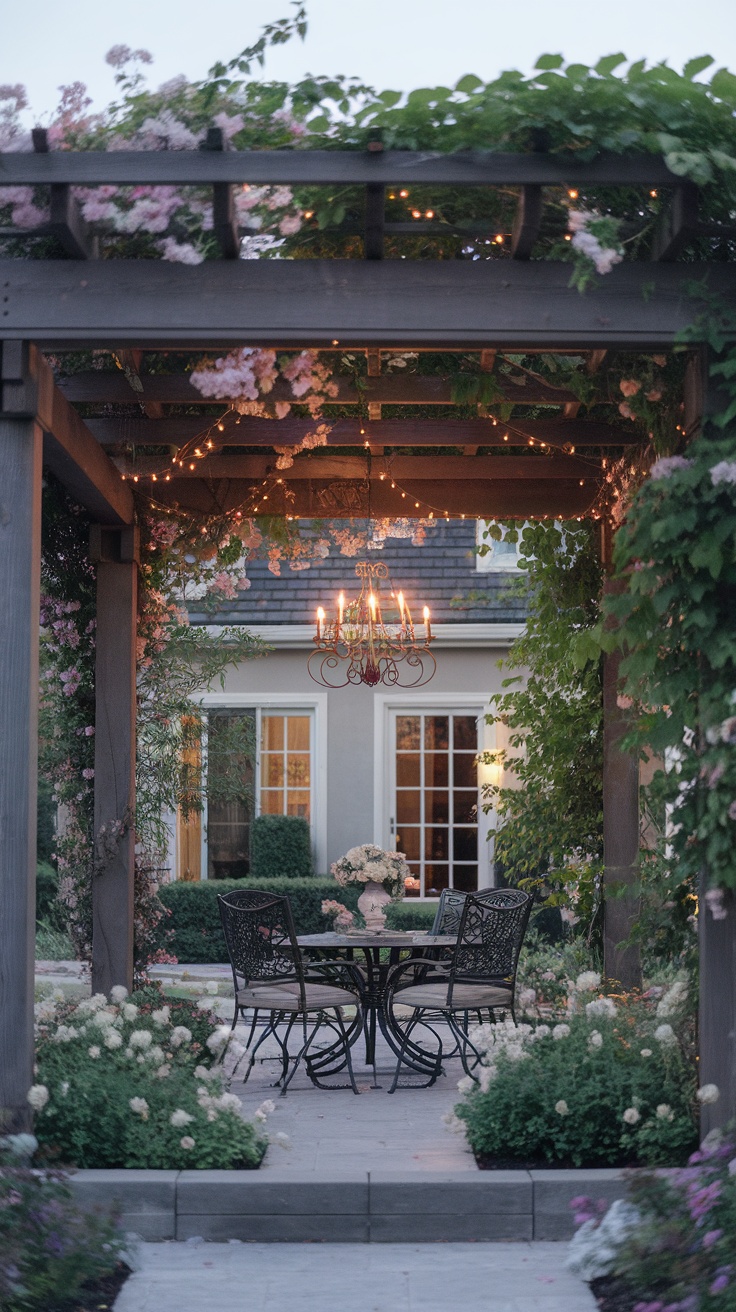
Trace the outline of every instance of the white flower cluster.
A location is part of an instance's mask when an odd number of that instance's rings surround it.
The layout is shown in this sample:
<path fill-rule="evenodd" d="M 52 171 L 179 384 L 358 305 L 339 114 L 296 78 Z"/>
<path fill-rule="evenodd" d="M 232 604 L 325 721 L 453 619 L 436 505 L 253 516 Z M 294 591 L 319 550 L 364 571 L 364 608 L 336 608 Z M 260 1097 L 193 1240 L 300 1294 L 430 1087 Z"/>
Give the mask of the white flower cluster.
<path fill-rule="evenodd" d="M 724 460 L 711 467 L 710 472 L 712 485 L 717 486 L 723 484 L 736 484 L 736 462 Z"/>
<path fill-rule="evenodd" d="M 617 1200 L 611 1205 L 599 1225 L 593 1220 L 586 1221 L 577 1231 L 570 1243 L 565 1266 L 574 1274 L 586 1282 L 611 1274 L 619 1250 L 629 1237 L 641 1225 L 641 1217 L 638 1209 L 628 1202 Z"/>
<path fill-rule="evenodd" d="M 614 266 L 622 261 L 623 257 L 621 252 L 612 247 L 602 247 L 598 239 L 589 229 L 589 224 L 602 217 L 594 212 L 582 210 L 568 210 L 568 227 L 573 234 L 572 247 L 591 260 L 599 274 L 608 274 Z"/>
<path fill-rule="evenodd" d="M 402 853 L 386 851 L 372 844 L 365 844 L 353 848 L 331 866 L 331 872 L 339 885 L 344 886 L 350 883 L 367 883 L 373 881 L 388 887 L 394 897 L 401 896 L 410 870 Z"/>
<path fill-rule="evenodd" d="M 683 981 L 677 979 L 659 1001 L 656 1008 L 656 1017 L 665 1019 L 677 1013 L 687 1000 L 688 994 L 688 985 Z"/>

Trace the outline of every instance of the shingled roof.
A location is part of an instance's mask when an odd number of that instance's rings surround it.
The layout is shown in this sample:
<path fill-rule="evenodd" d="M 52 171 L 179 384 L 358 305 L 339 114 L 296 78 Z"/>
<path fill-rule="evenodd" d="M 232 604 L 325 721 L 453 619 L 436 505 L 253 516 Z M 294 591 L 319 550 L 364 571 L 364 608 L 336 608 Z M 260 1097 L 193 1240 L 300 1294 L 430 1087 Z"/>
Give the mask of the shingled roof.
<path fill-rule="evenodd" d="M 414 613 L 421 614 L 420 606 L 429 604 L 434 623 L 522 623 L 526 614 L 525 598 L 517 595 L 518 574 L 505 572 L 478 573 L 476 569 L 475 521 L 449 520 L 428 525 L 422 546 L 413 546 L 410 539 L 387 538 L 381 551 L 361 552 L 359 558 L 382 560 L 388 565 L 395 585 L 401 586 Z M 191 623 L 295 625 L 312 623 L 319 604 L 328 606 L 341 589 L 349 592 L 358 583 L 354 578 L 355 560 L 333 553 L 329 558 L 313 562 L 308 570 L 293 571 L 282 561 L 280 578 L 269 571 L 267 559 L 254 559 L 247 564 L 251 588 L 239 594 L 236 600 L 226 601 L 214 616 L 190 608 Z"/>

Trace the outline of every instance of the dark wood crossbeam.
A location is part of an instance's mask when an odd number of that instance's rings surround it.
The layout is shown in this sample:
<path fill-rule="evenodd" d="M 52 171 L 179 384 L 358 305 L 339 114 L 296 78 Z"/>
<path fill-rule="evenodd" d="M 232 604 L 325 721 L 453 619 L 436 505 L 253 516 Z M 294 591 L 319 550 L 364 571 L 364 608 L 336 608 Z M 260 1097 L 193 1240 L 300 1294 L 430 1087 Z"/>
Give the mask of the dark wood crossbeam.
<path fill-rule="evenodd" d="M 453 379 L 449 377 L 397 374 L 365 377 L 359 386 L 349 377 L 336 377 L 338 391 L 335 397 L 325 399 L 325 406 L 352 404 L 453 405 Z M 66 377 L 59 384 L 69 400 L 78 403 L 104 404 L 131 401 L 129 387 L 119 372 L 90 371 Z M 501 373 L 496 375 L 500 403 L 519 405 L 538 404 L 560 406 L 575 400 L 575 394 L 567 388 L 557 388 L 518 372 L 511 376 Z M 218 404 L 195 389 L 185 374 L 139 374 L 141 386 L 137 397 L 143 402 L 212 406 Z M 269 406 L 278 401 L 295 401 L 289 383 L 280 377 L 265 400 Z"/>
<path fill-rule="evenodd" d="M 86 344 L 95 348 L 185 346 L 202 350 L 234 345 L 380 347 L 546 348 L 657 350 L 670 348 L 699 310 L 688 288 L 710 274 L 711 265 L 623 262 L 583 296 L 570 285 L 570 266 L 564 263 L 510 261 L 429 261 L 299 260 L 210 261 L 194 267 L 159 261 L 89 261 L 7 260 L 0 262 L 0 336 L 30 339 L 54 349 Z M 736 304 L 736 266 L 719 264 L 719 293 Z"/>
<path fill-rule="evenodd" d="M 456 420 L 385 420 L 365 422 L 357 418 L 340 418 L 331 422 L 326 445 L 331 447 L 362 446 L 366 440 L 388 447 L 427 447 L 466 446 L 501 447 L 528 446 L 530 441 L 562 449 L 571 445 L 579 447 L 633 447 L 641 444 L 641 437 L 632 425 L 621 427 L 596 421 L 549 419 L 512 419 L 509 425 L 494 424 L 488 419 Z M 170 417 L 149 421 L 141 415 L 85 419 L 86 425 L 102 445 L 108 448 L 143 445 L 169 447 L 191 442 L 208 432 L 207 424 L 216 422 L 194 415 Z M 308 433 L 313 432 L 318 421 L 293 418 L 278 420 L 243 417 L 239 424 L 229 415 L 221 432 L 215 428 L 212 435 L 219 446 L 265 447 L 298 445 Z"/>
<path fill-rule="evenodd" d="M 243 480 L 211 480 L 193 479 L 187 482 L 146 484 L 145 491 L 150 494 L 152 506 L 162 505 L 207 515 L 222 514 L 239 509 L 248 514 L 289 515 L 300 517 L 340 519 L 371 516 L 384 517 L 425 517 L 431 510 L 438 517 L 446 511 L 451 517 L 512 518 L 572 518 L 584 515 L 595 502 L 598 488 L 592 479 L 581 487 L 578 480 L 532 481 L 497 480 L 449 481 L 443 486 L 434 481 L 415 481 L 402 497 L 400 488 L 392 489 L 388 481 L 370 486 L 370 506 L 367 484 L 341 481 L 297 481 L 270 488 L 264 501 L 261 484 Z"/>
<path fill-rule="evenodd" d="M 505 481 L 596 479 L 600 476 L 600 464 L 565 455 L 546 456 L 541 453 L 525 457 L 477 456 L 470 460 L 463 456 L 402 456 L 371 461 L 370 477 L 372 482 L 381 483 L 387 479 L 412 484 L 415 480 L 464 481 L 470 485 L 477 479 Z M 273 472 L 287 481 L 338 479 L 364 480 L 368 475 L 366 458 L 358 456 L 326 456 L 307 453 L 299 456 L 288 470 L 276 470 L 275 456 L 249 455 L 213 455 L 197 460 L 183 462 L 183 466 L 149 456 L 132 460 L 118 457 L 115 462 L 119 470 L 127 476 L 135 474 L 149 477 L 153 473 L 172 481 L 197 479 L 261 479 Z"/>
<path fill-rule="evenodd" d="M 103 184 L 191 185 L 230 184 L 380 185 L 419 184 L 466 186 L 525 185 L 623 185 L 656 187 L 674 185 L 680 181 L 667 167 L 662 158 L 652 155 L 603 155 L 581 164 L 542 153 L 515 154 L 472 151 L 453 154 L 388 150 L 379 152 L 290 150 L 276 151 L 228 151 L 220 153 L 202 151 L 57 151 L 40 157 L 18 152 L 0 155 L 0 185 L 36 185 L 63 183 L 80 186 Z"/>

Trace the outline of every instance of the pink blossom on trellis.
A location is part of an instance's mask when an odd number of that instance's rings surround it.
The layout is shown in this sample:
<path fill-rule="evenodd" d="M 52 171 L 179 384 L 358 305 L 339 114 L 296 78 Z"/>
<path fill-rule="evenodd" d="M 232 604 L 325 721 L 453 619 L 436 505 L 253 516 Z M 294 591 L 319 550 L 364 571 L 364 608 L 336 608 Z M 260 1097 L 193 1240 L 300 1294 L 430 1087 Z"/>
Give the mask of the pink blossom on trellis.
<path fill-rule="evenodd" d="M 204 364 L 190 374 L 190 383 L 203 395 L 214 399 L 233 400 L 241 398 L 256 402 L 262 394 L 270 392 L 277 377 L 276 351 L 245 347 L 229 353 L 211 363 Z"/>
<path fill-rule="evenodd" d="M 694 462 L 684 457 L 675 455 L 670 457 L 664 457 L 657 460 L 652 466 L 650 472 L 650 478 L 655 481 L 667 479 L 679 471 L 691 468 Z"/>
<path fill-rule="evenodd" d="M 231 115 L 223 111 L 214 116 L 213 123 L 222 130 L 223 136 L 227 143 L 244 128 L 244 120 L 241 114 Z"/>
<path fill-rule="evenodd" d="M 164 260 L 171 262 L 176 262 L 188 265 L 199 265 L 205 257 L 191 243 L 180 243 L 171 237 L 166 237 L 158 244 Z"/>

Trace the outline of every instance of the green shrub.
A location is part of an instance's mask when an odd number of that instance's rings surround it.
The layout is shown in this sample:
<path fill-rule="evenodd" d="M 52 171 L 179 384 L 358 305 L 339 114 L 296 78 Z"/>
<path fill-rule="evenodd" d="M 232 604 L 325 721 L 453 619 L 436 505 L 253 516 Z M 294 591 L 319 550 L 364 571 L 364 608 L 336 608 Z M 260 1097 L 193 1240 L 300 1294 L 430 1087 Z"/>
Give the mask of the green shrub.
<path fill-rule="evenodd" d="M 313 865 L 310 830 L 307 821 L 300 817 L 280 815 L 260 815 L 253 820 L 250 832 L 250 870 L 253 878 L 259 879 L 308 877 L 313 875 Z"/>
<path fill-rule="evenodd" d="M 338 898 L 355 914 L 357 910 L 357 900 L 362 890 L 360 885 L 350 885 L 338 890 L 332 876 L 311 876 L 302 878 L 223 880 L 195 882 L 179 881 L 162 886 L 159 891 L 160 899 L 172 914 L 166 918 L 166 931 L 174 935 L 167 940 L 166 949 L 182 963 L 195 964 L 224 963 L 228 961 L 217 901 L 217 895 L 243 888 L 255 888 L 289 897 L 297 934 L 325 933 L 332 928 L 332 920 L 321 913 L 321 901 Z M 422 930 L 431 928 L 436 908 L 431 905 L 400 902 L 387 906 L 387 924 L 397 930 Z"/>
<path fill-rule="evenodd" d="M 7 1312 L 48 1312 L 52 1309 L 77 1307 L 76 1299 L 85 1284 L 113 1273 L 120 1260 L 125 1241 L 112 1219 L 103 1213 L 93 1215 L 83 1212 L 76 1204 L 67 1180 L 60 1172 L 31 1169 L 28 1156 L 35 1150 L 36 1140 L 27 1134 L 0 1138 L 0 1306 Z"/>
<path fill-rule="evenodd" d="M 36 917 L 37 923 L 42 922 L 49 925 L 53 928 L 59 928 L 57 895 L 58 891 L 58 874 L 52 865 L 45 861 L 38 861 L 36 872 Z"/>
<path fill-rule="evenodd" d="M 229 1039 L 227 1027 L 215 1028 L 211 1015 L 189 1000 L 166 1001 L 155 986 L 128 997 L 116 989 L 109 1004 L 103 996 L 59 1003 L 51 996 L 38 1009 L 36 1084 L 29 1094 L 40 1152 L 45 1161 L 84 1168 L 207 1169 L 258 1168 L 267 1143 L 240 1114 L 240 1099 L 225 1091 L 221 1066 L 211 1065 Z"/>
<path fill-rule="evenodd" d="M 694 1067 L 666 1016 L 675 1021 L 675 1011 L 684 1001 L 680 985 L 672 992 L 669 1005 L 657 1012 L 651 1001 L 637 997 L 611 999 L 582 994 L 582 1007 L 561 1024 L 513 1025 L 511 1021 L 480 1027 L 474 1038 L 483 1056 L 479 1087 L 464 1079 L 459 1087 L 466 1096 L 456 1110 L 475 1153 L 496 1162 L 584 1167 L 620 1166 L 637 1163 L 672 1166 L 680 1164 L 697 1144 L 696 1087 Z"/>

